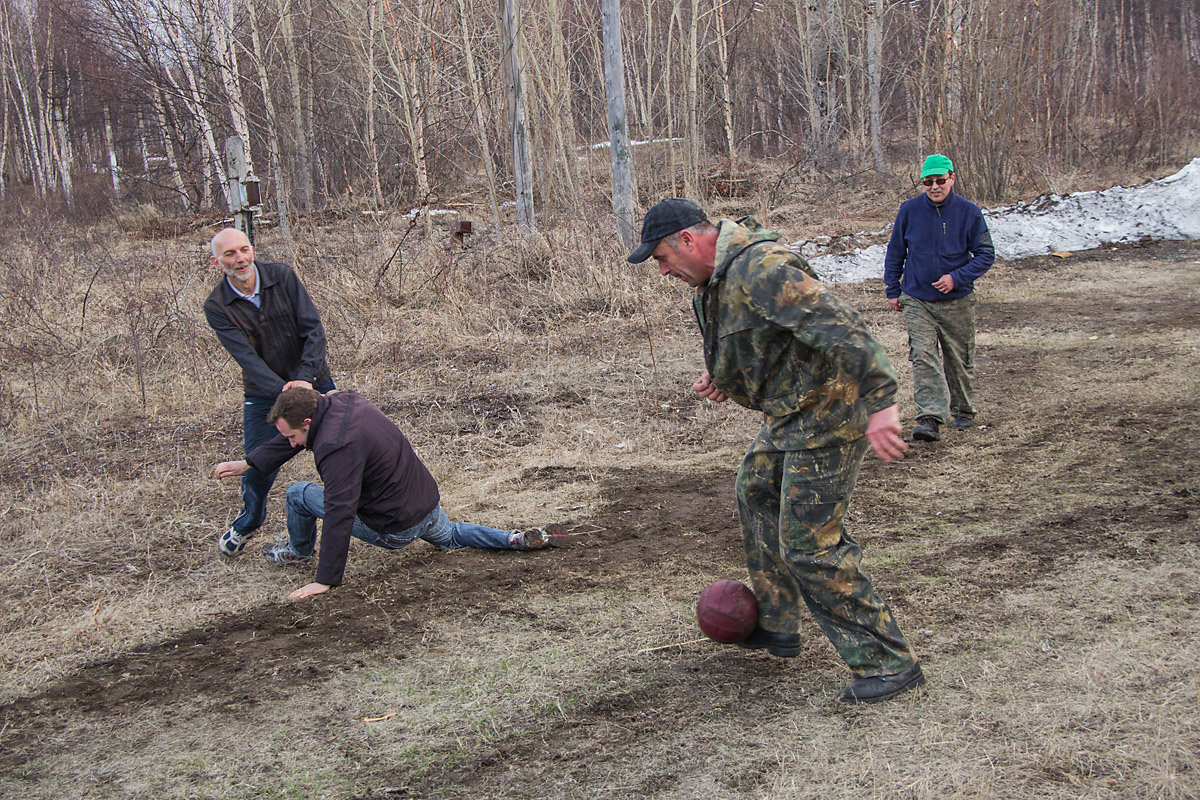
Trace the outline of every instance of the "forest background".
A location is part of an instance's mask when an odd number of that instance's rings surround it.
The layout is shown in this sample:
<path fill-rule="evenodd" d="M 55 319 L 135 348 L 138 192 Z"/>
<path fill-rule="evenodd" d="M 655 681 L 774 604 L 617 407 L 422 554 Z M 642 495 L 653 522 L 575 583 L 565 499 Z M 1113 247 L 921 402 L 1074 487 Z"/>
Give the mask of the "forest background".
<path fill-rule="evenodd" d="M 228 206 L 224 141 L 233 134 L 247 143 L 249 170 L 261 179 L 265 209 L 279 221 L 290 254 L 293 215 L 324 211 L 453 208 L 497 225 L 510 218 L 514 189 L 514 133 L 525 129 L 538 226 L 543 228 L 611 214 L 601 3 L 572 0 L 416 0 L 351 3 L 329 0 L 4 0 L 0 5 L 3 67 L 0 79 L 0 203 L 37 214 L 62 211 L 84 221 L 136 203 L 170 219 Z M 640 205 L 674 193 L 696 198 L 750 194 L 770 208 L 794 193 L 794 179 L 863 173 L 911 179 L 912 164 L 926 152 L 947 151 L 960 167 L 960 191 L 982 202 L 1058 190 L 1082 167 L 1115 162 L 1153 168 L 1186 160 L 1200 113 L 1200 14 L 1195 3 L 1158 0 L 632 0 L 620 4 L 624 95 Z M 753 187 L 746 175 L 760 159 L 777 159 L 783 168 L 766 187 Z"/>

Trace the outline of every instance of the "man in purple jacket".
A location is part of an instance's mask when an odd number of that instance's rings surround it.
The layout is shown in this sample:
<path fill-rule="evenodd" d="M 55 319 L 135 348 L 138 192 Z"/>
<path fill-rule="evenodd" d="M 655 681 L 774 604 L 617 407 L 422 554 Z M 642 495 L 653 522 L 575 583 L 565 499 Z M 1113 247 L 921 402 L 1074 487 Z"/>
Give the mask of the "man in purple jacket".
<path fill-rule="evenodd" d="M 310 388 L 296 387 L 282 392 L 267 416 L 280 434 L 252 451 L 244 460 L 219 463 L 213 471 L 216 478 L 235 477 L 252 468 L 265 473 L 274 472 L 303 449 L 311 449 L 324 486 L 304 481 L 291 484 L 286 498 L 288 540 L 263 546 L 263 555 L 275 564 L 311 565 L 316 537 L 316 519 L 324 519 L 316 580 L 288 595 L 293 600 L 325 592 L 342 581 L 351 536 L 385 549 L 400 549 L 421 537 L 443 550 L 471 547 L 495 549 L 534 550 L 549 546 L 558 526 L 521 530 L 502 530 L 476 524 L 451 522 L 442 510 L 437 484 L 400 429 L 366 398 L 354 391 L 334 391 L 324 395 Z"/>
<path fill-rule="evenodd" d="M 960 430 L 971 427 L 976 410 L 971 398 L 975 335 L 974 306 L 974 282 L 988 271 L 995 258 L 990 233 L 979 207 L 953 192 L 955 177 L 952 160 L 937 153 L 924 159 L 921 175 L 925 193 L 901 204 L 886 251 L 884 277 L 887 299 L 892 309 L 903 312 L 909 339 L 909 359 L 912 363 L 916 416 L 913 439 L 932 442 L 940 439 L 940 425 L 948 423 Z"/>

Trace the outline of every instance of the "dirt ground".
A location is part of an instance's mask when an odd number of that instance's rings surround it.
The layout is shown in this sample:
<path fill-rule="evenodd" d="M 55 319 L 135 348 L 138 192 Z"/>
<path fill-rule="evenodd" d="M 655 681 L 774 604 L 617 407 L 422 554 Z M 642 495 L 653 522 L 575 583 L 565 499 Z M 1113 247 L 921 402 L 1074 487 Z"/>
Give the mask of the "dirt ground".
<path fill-rule="evenodd" d="M 676 439 L 672 461 L 526 466 L 516 479 L 524 491 L 569 495 L 586 488 L 594 499 L 567 513 L 570 534 L 553 550 L 532 554 L 434 551 L 420 543 L 394 558 L 354 562 L 347 584 L 315 602 L 267 601 L 213 615 L 165 637 L 65 671 L 0 705 L 0 793 L 10 797 L 646 798 L 891 797 L 1200 797 L 1200 691 L 1195 676 L 1200 618 L 1197 356 L 1200 304 L 1195 281 L 1200 243 L 1147 243 L 997 265 L 979 287 L 978 427 L 915 447 L 899 465 L 866 460 L 848 525 L 866 551 L 865 566 L 925 662 L 926 690 L 875 707 L 845 707 L 836 700 L 849 675 L 814 625 L 805 630 L 809 647 L 790 662 L 700 640 L 691 610 L 700 588 L 719 577 L 745 578 L 732 487 L 740 451 L 756 426 L 752 414 L 730 410 L 714 422 L 700 404 L 671 395 L 661 409 L 681 431 L 698 416 L 708 436 Z M 876 283 L 837 289 L 878 329 L 901 377 L 906 424 L 911 425 L 910 386 L 899 324 L 881 305 Z M 189 583 L 190 562 L 154 559 L 155 581 Z M 298 571 L 280 578 L 280 589 L 305 582 Z M 211 449 L 235 445 L 233 424 Z M 55 464 L 55 442 L 41 463 Z"/>

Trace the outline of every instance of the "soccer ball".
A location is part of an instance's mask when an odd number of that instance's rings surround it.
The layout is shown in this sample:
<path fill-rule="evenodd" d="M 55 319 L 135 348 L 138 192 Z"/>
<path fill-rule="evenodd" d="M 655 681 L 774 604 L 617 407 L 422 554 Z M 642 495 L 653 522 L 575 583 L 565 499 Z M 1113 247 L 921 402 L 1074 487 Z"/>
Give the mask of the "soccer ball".
<path fill-rule="evenodd" d="M 706 636 L 720 643 L 733 643 L 741 641 L 748 637 L 757 624 L 758 614 L 757 602 L 751 590 L 739 581 L 724 578 L 713 583 L 701 591 L 696 608 L 697 620 L 701 629 Z"/>

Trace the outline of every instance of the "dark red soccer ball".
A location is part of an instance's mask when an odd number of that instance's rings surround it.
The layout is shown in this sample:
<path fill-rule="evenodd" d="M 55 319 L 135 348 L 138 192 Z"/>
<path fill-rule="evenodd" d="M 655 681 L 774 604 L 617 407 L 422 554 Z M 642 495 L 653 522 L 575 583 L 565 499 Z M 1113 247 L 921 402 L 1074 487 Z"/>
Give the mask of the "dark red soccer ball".
<path fill-rule="evenodd" d="M 697 621 L 704 634 L 715 641 L 723 643 L 734 643 L 744 640 L 754 630 L 758 617 L 757 601 L 752 591 L 738 580 L 722 579 L 711 584 L 700 593 L 696 609 Z"/>

